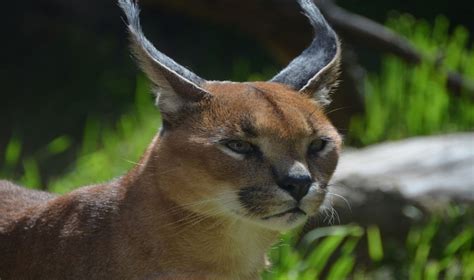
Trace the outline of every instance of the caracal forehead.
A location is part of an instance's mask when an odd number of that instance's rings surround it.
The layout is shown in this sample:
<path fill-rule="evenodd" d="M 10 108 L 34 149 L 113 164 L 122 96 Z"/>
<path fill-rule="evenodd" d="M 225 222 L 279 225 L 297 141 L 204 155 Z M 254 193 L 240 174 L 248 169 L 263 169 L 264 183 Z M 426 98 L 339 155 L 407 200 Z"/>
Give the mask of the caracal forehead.
<path fill-rule="evenodd" d="M 298 139 L 318 135 L 327 130 L 331 130 L 332 126 L 324 115 L 323 110 L 315 101 L 310 98 L 306 97 L 282 84 L 264 82 L 244 83 L 220 82 L 210 82 L 206 84 L 205 88 L 214 95 L 213 109 L 211 119 L 224 121 L 223 125 L 232 132 L 242 134 L 246 137 L 277 137 L 283 139 Z"/>

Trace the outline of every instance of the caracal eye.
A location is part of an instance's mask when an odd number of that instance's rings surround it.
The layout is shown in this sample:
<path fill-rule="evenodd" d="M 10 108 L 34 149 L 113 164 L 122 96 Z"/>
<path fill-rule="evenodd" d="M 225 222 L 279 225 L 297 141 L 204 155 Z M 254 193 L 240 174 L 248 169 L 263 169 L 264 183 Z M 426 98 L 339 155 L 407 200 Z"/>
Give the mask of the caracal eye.
<path fill-rule="evenodd" d="M 225 146 L 234 152 L 241 154 L 248 154 L 254 152 L 255 150 L 254 146 L 248 142 L 239 140 L 231 140 L 227 142 L 226 141 Z"/>
<path fill-rule="evenodd" d="M 324 139 L 320 138 L 313 140 L 309 146 L 308 151 L 309 154 L 314 155 L 315 155 L 323 150 L 326 146 L 328 141 Z"/>

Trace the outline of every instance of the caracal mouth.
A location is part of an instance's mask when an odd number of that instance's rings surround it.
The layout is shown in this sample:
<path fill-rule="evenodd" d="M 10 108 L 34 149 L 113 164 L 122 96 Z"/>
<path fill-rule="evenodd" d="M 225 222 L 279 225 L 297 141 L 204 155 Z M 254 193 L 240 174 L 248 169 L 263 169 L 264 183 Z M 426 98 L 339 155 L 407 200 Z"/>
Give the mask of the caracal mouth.
<path fill-rule="evenodd" d="M 289 209 L 282 212 L 263 217 L 262 220 L 267 220 L 275 218 L 289 218 L 293 217 L 295 218 L 301 216 L 307 216 L 307 213 L 300 208 L 299 207 L 295 207 L 290 209 Z"/>
<path fill-rule="evenodd" d="M 301 225 L 306 221 L 309 216 L 305 211 L 298 207 L 293 207 L 285 211 L 259 218 L 259 222 L 258 223 L 267 228 L 278 231 L 283 232 L 293 229 Z"/>

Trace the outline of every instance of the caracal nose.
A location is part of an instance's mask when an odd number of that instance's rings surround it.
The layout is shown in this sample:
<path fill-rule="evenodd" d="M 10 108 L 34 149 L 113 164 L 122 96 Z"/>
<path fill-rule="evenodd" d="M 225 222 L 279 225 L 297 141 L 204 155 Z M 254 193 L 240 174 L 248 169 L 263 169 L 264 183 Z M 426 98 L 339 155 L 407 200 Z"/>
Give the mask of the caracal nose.
<path fill-rule="evenodd" d="M 300 162 L 295 162 L 287 172 L 284 176 L 280 177 L 281 178 L 278 182 L 278 186 L 282 189 L 289 193 L 295 200 L 300 201 L 308 192 L 311 185 L 313 181 L 310 173 L 306 167 Z"/>
<path fill-rule="evenodd" d="M 310 176 L 306 175 L 301 175 L 297 176 L 289 176 L 285 178 L 278 184 L 280 188 L 281 188 L 290 194 L 295 200 L 299 201 L 307 194 L 312 183 L 312 179 Z"/>

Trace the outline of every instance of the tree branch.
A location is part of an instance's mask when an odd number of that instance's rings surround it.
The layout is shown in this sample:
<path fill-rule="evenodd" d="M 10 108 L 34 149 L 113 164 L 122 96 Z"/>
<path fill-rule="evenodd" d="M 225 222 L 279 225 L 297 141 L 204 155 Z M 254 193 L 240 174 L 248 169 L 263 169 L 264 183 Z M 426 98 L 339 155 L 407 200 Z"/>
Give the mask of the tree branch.
<path fill-rule="evenodd" d="M 332 0 L 318 0 L 316 1 L 329 22 L 343 37 L 348 38 L 359 43 L 376 49 L 380 51 L 391 53 L 408 62 L 414 64 L 419 64 L 430 59 L 420 52 L 407 40 L 401 36 L 380 24 L 362 16 L 349 12 L 334 4 Z M 467 79 L 457 72 L 451 71 L 447 71 L 447 85 L 448 89 L 457 95 L 466 90 L 470 94 L 474 93 L 474 81 Z M 440 67 L 440 71 L 444 70 Z"/>

